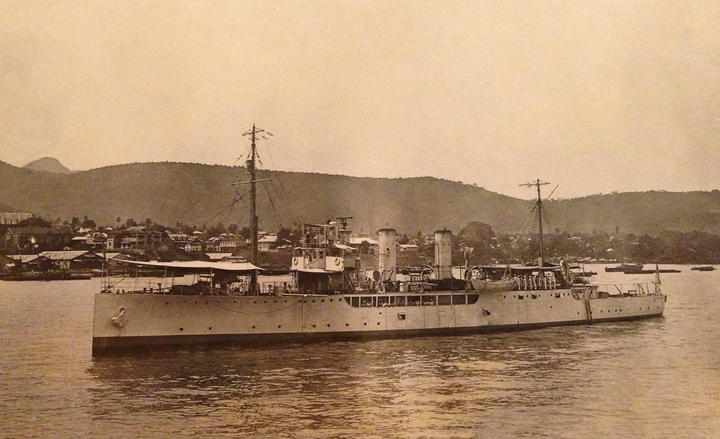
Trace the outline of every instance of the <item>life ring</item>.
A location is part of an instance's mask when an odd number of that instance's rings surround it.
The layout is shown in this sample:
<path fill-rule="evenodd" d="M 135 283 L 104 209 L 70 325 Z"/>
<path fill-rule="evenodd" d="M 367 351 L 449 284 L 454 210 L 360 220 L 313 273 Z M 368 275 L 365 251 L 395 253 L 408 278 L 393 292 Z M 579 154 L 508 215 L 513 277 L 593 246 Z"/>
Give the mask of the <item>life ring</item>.
<path fill-rule="evenodd" d="M 339 258 L 335 258 L 335 265 L 339 267 L 340 265 L 340 260 Z"/>
<path fill-rule="evenodd" d="M 293 265 L 298 265 L 298 260 L 297 258 L 293 258 Z"/>

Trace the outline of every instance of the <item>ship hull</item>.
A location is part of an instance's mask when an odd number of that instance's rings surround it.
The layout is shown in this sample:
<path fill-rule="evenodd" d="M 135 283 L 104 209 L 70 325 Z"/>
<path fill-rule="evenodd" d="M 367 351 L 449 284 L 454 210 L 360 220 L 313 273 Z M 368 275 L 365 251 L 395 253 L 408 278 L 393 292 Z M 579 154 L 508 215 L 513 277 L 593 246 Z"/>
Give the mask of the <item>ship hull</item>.
<path fill-rule="evenodd" d="M 180 296 L 149 294 L 96 294 L 94 307 L 93 356 L 133 348 L 156 346 L 199 345 L 230 343 L 248 345 L 336 340 L 370 339 L 494 332 L 505 332 L 556 326 L 639 319 L 660 316 L 664 313 L 665 295 L 622 296 L 586 299 L 578 298 L 578 293 L 568 290 L 517 291 L 481 293 L 438 292 L 431 295 L 415 296 L 425 298 L 435 297 L 433 305 L 401 306 L 379 306 L 383 298 L 404 295 L 264 296 Z M 367 299 L 367 306 L 362 306 L 362 299 Z M 405 294 L 409 305 L 411 295 Z"/>

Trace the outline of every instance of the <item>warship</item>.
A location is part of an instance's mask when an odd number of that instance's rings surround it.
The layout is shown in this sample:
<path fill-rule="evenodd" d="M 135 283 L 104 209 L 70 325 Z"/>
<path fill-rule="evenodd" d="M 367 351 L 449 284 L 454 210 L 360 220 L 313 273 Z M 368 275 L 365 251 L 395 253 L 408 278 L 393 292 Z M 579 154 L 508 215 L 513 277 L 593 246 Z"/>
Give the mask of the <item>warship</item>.
<path fill-rule="evenodd" d="M 94 355 L 161 346 L 232 343 L 262 346 L 268 343 L 426 336 L 524 330 L 551 326 L 587 324 L 662 316 L 667 296 L 661 291 L 659 273 L 652 282 L 623 285 L 596 285 L 574 275 L 568 263 L 550 264 L 543 261 L 542 246 L 536 265 L 475 266 L 464 269 L 460 276 L 454 276 L 451 262 L 452 231 L 438 229 L 434 235 L 434 262 L 431 268 L 407 275 L 398 265 L 397 230 L 387 228 L 378 230 L 377 267 L 366 267 L 350 245 L 346 217 L 322 224 L 304 224 L 301 246 L 294 249 L 290 275 L 285 278 L 266 276 L 257 264 L 257 221 L 255 201 L 255 136 L 259 131 L 253 125 L 250 157 L 246 163 L 250 176 L 252 248 L 250 260 L 167 262 L 126 261 L 128 265 L 144 269 L 164 270 L 169 276 L 161 279 L 103 277 L 100 292 L 95 295 L 92 349 Z M 542 238 L 542 204 L 539 180 L 532 184 L 538 191 L 537 209 Z"/>

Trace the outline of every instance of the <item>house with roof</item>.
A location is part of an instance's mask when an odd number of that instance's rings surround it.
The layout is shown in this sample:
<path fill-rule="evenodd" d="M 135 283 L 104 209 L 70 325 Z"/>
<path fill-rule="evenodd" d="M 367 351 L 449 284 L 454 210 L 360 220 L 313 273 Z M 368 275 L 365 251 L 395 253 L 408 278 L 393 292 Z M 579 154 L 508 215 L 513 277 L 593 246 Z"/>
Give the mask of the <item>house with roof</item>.
<path fill-rule="evenodd" d="M 71 227 L 67 226 L 60 226 L 58 227 L 9 227 L 3 237 L 1 246 L 3 251 L 7 254 L 36 254 L 43 251 L 54 250 L 61 250 L 72 245 L 72 239 L 75 235 Z"/>
<path fill-rule="evenodd" d="M 32 213 L 26 212 L 0 212 L 0 226 L 9 226 L 16 225 L 22 221 L 35 217 Z"/>
<path fill-rule="evenodd" d="M 357 249 L 361 254 L 364 247 L 370 253 L 374 253 L 376 248 L 378 244 L 378 240 L 371 237 L 363 236 L 350 236 L 347 240 L 347 245 Z"/>
<path fill-rule="evenodd" d="M 206 254 L 211 261 L 218 261 L 232 257 L 233 253 L 227 252 L 208 252 Z"/>
<path fill-rule="evenodd" d="M 193 253 L 202 252 L 203 248 L 203 244 L 201 241 L 197 240 L 192 240 L 188 242 L 187 242 L 183 248 L 182 249 L 187 253 Z"/>
<path fill-rule="evenodd" d="M 128 250 L 145 250 L 148 246 L 152 246 L 160 244 L 164 242 L 165 233 L 142 226 L 133 226 L 126 229 L 112 231 L 108 236 L 106 248 L 109 250 L 115 249 Z"/>
<path fill-rule="evenodd" d="M 47 259 L 56 269 L 67 270 L 98 269 L 102 268 L 103 256 L 86 250 L 72 250 L 70 251 L 47 251 L 40 253 L 40 256 Z"/>
<path fill-rule="evenodd" d="M 172 240 L 175 245 L 176 249 L 183 249 L 190 241 L 190 236 L 184 233 L 168 233 L 168 237 Z"/>
<path fill-rule="evenodd" d="M 275 248 L 277 244 L 278 238 L 277 234 L 273 233 L 265 232 L 267 233 L 259 234 L 258 239 L 258 251 L 263 252 L 271 251 Z"/>
<path fill-rule="evenodd" d="M 244 247 L 245 241 L 240 235 L 232 233 L 222 233 L 214 243 L 214 250 L 217 252 L 234 252 Z"/>
<path fill-rule="evenodd" d="M 355 247 L 359 247 L 363 242 L 367 242 L 370 246 L 378 245 L 378 240 L 371 237 L 363 236 L 350 236 L 348 239 L 348 245 Z"/>
<path fill-rule="evenodd" d="M 51 265 L 50 261 L 39 255 L 9 255 L 8 257 L 9 261 L 6 262 L 3 269 L 8 272 L 20 272 L 43 271 L 50 269 Z"/>
<path fill-rule="evenodd" d="M 88 250 L 97 249 L 99 250 L 107 248 L 107 235 L 101 232 L 93 231 L 87 232 L 79 234 L 72 238 L 71 248 L 75 250 Z"/>
<path fill-rule="evenodd" d="M 400 253 L 417 253 L 419 250 L 419 246 L 416 244 L 398 244 L 398 249 Z"/>

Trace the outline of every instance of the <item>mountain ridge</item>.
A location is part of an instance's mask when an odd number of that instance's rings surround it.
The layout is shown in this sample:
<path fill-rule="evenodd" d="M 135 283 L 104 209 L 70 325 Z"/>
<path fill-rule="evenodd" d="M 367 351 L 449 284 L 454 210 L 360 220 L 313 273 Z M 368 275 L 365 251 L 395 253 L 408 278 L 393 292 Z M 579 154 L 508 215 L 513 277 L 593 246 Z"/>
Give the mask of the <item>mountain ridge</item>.
<path fill-rule="evenodd" d="M 49 220 L 88 216 L 99 224 L 115 226 L 129 218 L 141 223 L 147 218 L 170 227 L 178 223 L 202 226 L 220 223 L 248 224 L 246 186 L 241 185 L 237 192 L 232 182 L 248 175 L 244 167 L 175 162 L 138 163 L 115 165 L 67 174 L 51 173 L 16 167 L 0 161 L 0 184 L 4 189 L 0 195 L 0 204 L 40 215 Z M 421 177 L 388 179 L 309 173 L 259 170 L 258 179 L 273 178 L 273 183 L 263 183 L 258 189 L 258 212 L 261 228 L 271 230 L 301 222 L 316 223 L 342 216 L 353 216 L 351 227 L 355 233 L 375 233 L 379 228 L 392 227 L 405 234 L 428 233 L 444 227 L 457 232 L 470 222 L 481 221 L 492 226 L 493 230 L 510 233 L 534 230 L 533 221 L 528 221 L 533 202 L 491 192 L 483 188 L 433 177 Z M 549 231 L 628 233 L 647 233 L 662 230 L 720 232 L 720 191 L 670 192 L 658 191 L 617 193 L 548 201 L 544 205 L 549 221 Z"/>
<path fill-rule="evenodd" d="M 26 164 L 23 168 L 29 169 L 37 171 L 48 172 L 62 174 L 68 174 L 73 172 L 60 163 L 60 161 L 54 158 L 50 157 L 43 157 Z"/>

